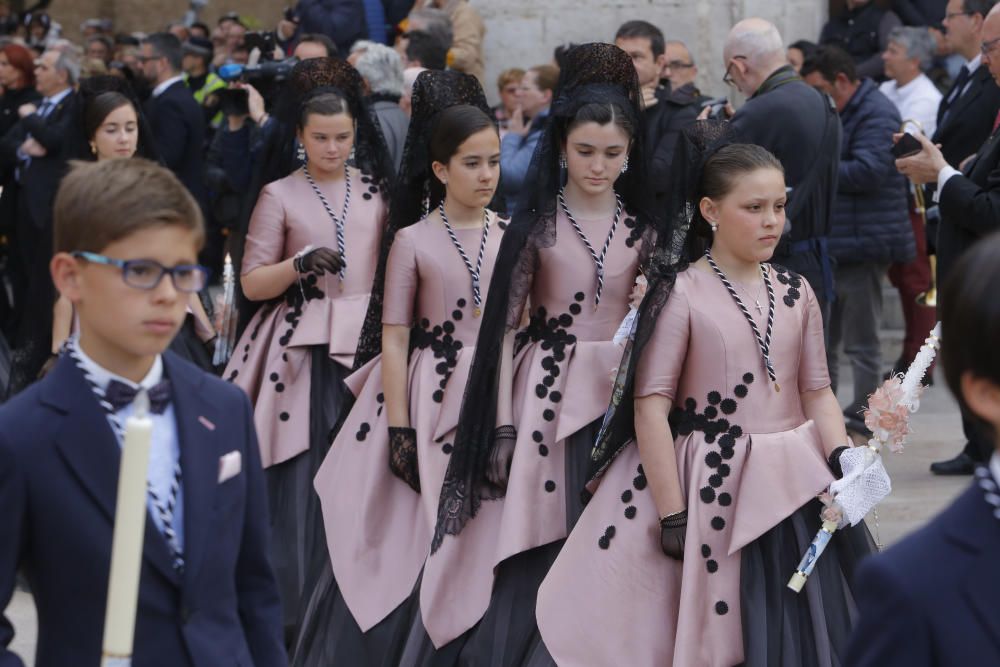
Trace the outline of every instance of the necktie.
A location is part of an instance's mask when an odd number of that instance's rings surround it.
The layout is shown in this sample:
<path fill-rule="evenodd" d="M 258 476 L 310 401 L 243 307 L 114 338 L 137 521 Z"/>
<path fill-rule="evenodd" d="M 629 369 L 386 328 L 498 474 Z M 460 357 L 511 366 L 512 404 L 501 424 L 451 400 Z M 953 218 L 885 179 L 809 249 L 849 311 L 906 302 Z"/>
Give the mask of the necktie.
<path fill-rule="evenodd" d="M 112 405 L 115 413 L 133 402 L 138 393 L 138 389 L 116 380 L 111 380 L 105 391 L 105 400 Z M 170 403 L 171 391 L 169 380 L 164 379 L 147 391 L 150 404 L 150 411 L 155 414 L 162 414 Z"/>
<path fill-rule="evenodd" d="M 970 74 L 967 66 L 963 65 L 958 76 L 951 92 L 948 97 L 947 105 L 950 106 L 960 97 L 965 86 L 969 79 Z"/>
<path fill-rule="evenodd" d="M 944 124 L 947 120 L 950 114 L 951 108 L 955 102 L 959 99 L 970 77 L 969 71 L 967 67 L 963 65 L 952 89 L 947 96 L 942 102 L 940 107 L 941 113 L 938 127 Z"/>
<path fill-rule="evenodd" d="M 991 134 L 996 132 L 999 127 L 1000 129 L 1000 111 L 998 111 L 998 113 L 993 125 Z"/>
<path fill-rule="evenodd" d="M 50 112 L 54 106 L 51 101 L 44 101 L 38 109 L 36 114 L 43 118 L 47 117 Z"/>

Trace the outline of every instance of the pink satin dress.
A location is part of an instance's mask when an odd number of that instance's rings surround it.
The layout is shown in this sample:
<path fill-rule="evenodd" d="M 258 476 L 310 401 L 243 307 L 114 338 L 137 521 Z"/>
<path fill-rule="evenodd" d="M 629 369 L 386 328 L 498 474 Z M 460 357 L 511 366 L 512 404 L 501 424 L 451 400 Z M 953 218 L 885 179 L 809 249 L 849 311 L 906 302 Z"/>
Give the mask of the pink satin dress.
<path fill-rule="evenodd" d="M 263 305 L 247 326 L 222 377 L 243 388 L 251 398 L 264 468 L 287 461 L 309 449 L 309 426 L 311 347 L 327 345 L 330 357 L 348 370 L 352 366 L 373 282 L 387 209 L 373 180 L 352 167 L 347 169 L 351 185 L 351 199 L 345 227 L 346 272 L 343 281 L 337 274 L 308 275 L 290 286 L 284 296 Z M 289 259 L 308 246 L 338 249 L 336 227 L 301 170 L 264 187 L 252 214 L 245 246 L 242 274 Z M 317 183 L 338 217 L 342 213 L 345 194 L 345 181 Z"/>
<path fill-rule="evenodd" d="M 382 324 L 411 327 L 407 393 L 411 426 L 416 430 L 421 491 L 419 495 L 390 471 L 387 413 L 385 409 L 381 355 L 346 379 L 357 400 L 315 478 L 315 488 L 321 500 L 332 569 L 343 598 L 362 631 L 371 629 L 411 596 L 429 554 L 439 501 L 481 321 L 475 312 L 471 276 L 439 219 L 425 219 L 396 233 L 387 267 Z M 489 600 L 496 532 L 464 539 L 462 554 L 442 555 L 440 562 L 448 562 L 447 573 L 429 567 L 421 582 L 421 608 L 424 624 L 431 636 L 446 642 L 452 628 L 471 628 L 483 614 L 468 596 L 473 589 Z M 480 276 L 484 300 L 506 224 L 492 218 Z M 481 229 L 455 229 L 456 235 L 472 262 L 476 260 L 482 236 Z"/>
<path fill-rule="evenodd" d="M 833 481 L 816 425 L 804 416 L 800 393 L 829 387 L 821 314 L 809 283 L 782 268 L 769 268 L 776 295 L 772 356 L 781 392 L 770 382 L 758 344 L 746 319 L 716 275 L 693 267 L 680 274 L 637 370 L 635 396 L 659 395 L 672 400 L 672 420 L 679 433 L 674 443 L 682 490 L 687 499 L 688 525 L 683 563 L 669 558 L 661 551 L 659 518 L 636 446 L 632 442 L 612 463 L 540 589 L 536 613 L 544 642 L 559 665 L 703 666 L 728 667 L 744 662 L 740 596 L 741 550 L 809 502 Z M 767 315 L 749 307 L 763 333 Z"/>

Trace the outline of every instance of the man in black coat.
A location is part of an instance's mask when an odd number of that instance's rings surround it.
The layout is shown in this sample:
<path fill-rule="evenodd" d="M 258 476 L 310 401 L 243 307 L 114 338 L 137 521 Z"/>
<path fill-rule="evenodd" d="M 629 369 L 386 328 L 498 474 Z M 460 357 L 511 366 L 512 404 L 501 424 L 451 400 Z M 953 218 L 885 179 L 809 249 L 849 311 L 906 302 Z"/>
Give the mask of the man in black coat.
<path fill-rule="evenodd" d="M 204 209 L 206 198 L 203 158 L 205 147 L 205 120 L 201 107 L 194 98 L 190 89 L 185 85 L 181 69 L 182 47 L 177 37 L 169 33 L 155 33 L 142 42 L 140 56 L 145 77 L 153 87 L 152 95 L 143 107 L 152 130 L 156 147 L 165 165 L 174 172 Z"/>
<path fill-rule="evenodd" d="M 655 26 L 645 21 L 636 20 L 627 22 L 620 27 L 615 38 L 615 44 L 632 58 L 644 99 L 647 156 L 649 160 L 649 175 L 657 201 L 663 201 L 667 193 L 670 169 L 677 140 L 681 132 L 696 120 L 698 113 L 697 98 L 680 91 L 672 93 L 660 85 L 660 78 L 665 62 L 665 41 L 662 32 Z"/>
<path fill-rule="evenodd" d="M 937 190 L 934 196 L 939 205 L 941 220 L 938 230 L 937 252 L 938 260 L 938 280 L 941 285 L 947 281 L 959 256 L 981 238 L 1000 228 L 1000 136 L 995 123 L 992 132 L 973 158 L 960 165 L 960 170 L 951 165 L 934 143 L 921 137 L 923 151 L 918 155 L 896 161 L 897 169 L 916 183 L 937 183 Z M 969 442 L 962 453 L 950 461 L 933 464 L 932 471 L 940 474 L 971 474 L 976 463 L 984 463 L 991 449 L 991 440 L 966 418 L 964 425 Z M 983 52 L 981 70 L 987 70 L 995 81 L 1000 79 L 1000 53 L 996 50 L 1000 42 L 1000 8 L 993 7 L 983 24 L 982 36 Z"/>
<path fill-rule="evenodd" d="M 773 261 L 803 275 L 814 289 L 826 322 L 833 293 L 833 270 L 827 248 L 832 206 L 837 189 L 841 128 L 832 100 L 805 83 L 787 62 L 784 45 L 776 27 L 764 19 L 752 18 L 739 22 L 731 31 L 724 46 L 725 80 L 750 98 L 732 118 L 731 127 L 737 140 L 760 145 L 772 152 L 784 165 L 786 185 L 791 189 L 786 214 L 786 228 L 773 257 Z"/>
<path fill-rule="evenodd" d="M 19 331 L 25 306 L 33 300 L 51 299 L 54 294 L 47 268 L 52 252 L 52 198 L 66 170 L 69 158 L 79 157 L 85 143 L 78 128 L 80 115 L 78 97 L 74 90 L 80 75 L 79 59 L 69 50 L 47 50 L 36 63 L 36 89 L 44 97 L 38 105 L 24 105 L 18 110 L 22 119 L 0 140 L 0 169 L 5 175 L 0 215 L 14 219 L 12 266 L 10 270 L 14 291 L 15 315 L 7 325 L 15 346 L 20 348 L 26 336 L 31 336 L 38 332 Z"/>
<path fill-rule="evenodd" d="M 839 15 L 831 18 L 821 31 L 820 44 L 836 46 L 847 52 L 854 58 L 859 76 L 882 80 L 884 76 L 884 66 L 881 55 L 888 46 L 889 35 L 893 28 L 903 25 L 900 18 L 893 12 L 880 6 L 872 0 L 846 0 L 846 10 Z"/>
<path fill-rule="evenodd" d="M 984 19 L 996 0 L 949 0 L 945 22 L 947 46 L 967 60 L 952 86 L 942 99 L 938 110 L 936 130 L 932 138 L 933 143 L 941 145 L 943 155 L 949 164 L 956 167 L 964 160 L 977 152 L 991 132 L 1000 102 L 1000 92 L 987 67 L 982 67 L 981 45 Z"/>
<path fill-rule="evenodd" d="M 964 161 L 981 150 L 991 135 L 1000 104 L 1000 91 L 986 62 L 988 58 L 981 54 L 981 46 L 985 41 L 985 18 L 997 0 L 949 0 L 944 23 L 948 45 L 967 60 L 951 89 L 943 96 L 938 112 L 937 129 L 930 143 L 941 145 L 940 152 L 945 162 L 953 168 L 961 168 Z M 928 182 L 928 228 L 929 240 L 935 248 L 938 259 L 938 284 L 942 285 L 953 263 L 972 239 L 964 238 L 960 229 L 944 220 L 944 207 L 931 205 L 939 199 L 934 191 L 938 180 L 935 172 L 919 182 Z M 967 441 L 963 451 L 954 458 L 932 464 L 931 471 L 937 474 L 972 474 L 975 464 L 984 462 L 984 452 L 989 451 L 991 444 L 971 420 L 963 418 L 963 428 Z"/>

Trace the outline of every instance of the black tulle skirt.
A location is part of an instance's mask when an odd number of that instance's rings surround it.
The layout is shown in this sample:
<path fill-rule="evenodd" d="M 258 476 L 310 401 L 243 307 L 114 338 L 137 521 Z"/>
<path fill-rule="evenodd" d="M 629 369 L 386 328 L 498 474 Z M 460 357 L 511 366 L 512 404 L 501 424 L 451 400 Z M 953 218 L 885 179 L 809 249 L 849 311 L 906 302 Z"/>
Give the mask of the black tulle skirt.
<path fill-rule="evenodd" d="M 292 667 L 323 667 L 344 665 L 354 667 L 394 667 L 400 664 L 400 658 L 409 629 L 419 621 L 419 603 L 416 591 L 388 616 L 367 632 L 363 632 L 347 607 L 336 581 L 327 555 L 321 568 L 309 575 L 306 587 L 308 592 L 298 636 L 290 653 Z M 418 581 L 415 591 L 420 589 Z"/>
<path fill-rule="evenodd" d="M 864 523 L 837 531 L 820 559 L 802 592 L 797 594 L 786 587 L 788 581 L 821 525 L 820 514 L 822 506 L 818 500 L 813 500 L 759 538 L 742 549 L 741 568 L 741 598 L 745 667 L 838 667 L 843 665 L 849 637 L 857 616 L 852 585 L 855 570 L 860 560 L 877 550 L 874 541 Z"/>
<path fill-rule="evenodd" d="M 439 649 L 435 649 L 418 617 L 412 628 L 399 664 L 408 667 L 548 667 L 555 664 L 544 645 L 538 630 L 535 612 L 538 590 L 562 547 L 564 539 L 516 555 L 503 561 L 497 569 L 492 598 L 486 613 L 477 625 L 465 634 Z M 567 451 L 565 473 L 567 532 L 571 531 L 584 510 L 581 495 L 586 479 L 591 451 L 602 421 L 597 420 L 566 439 Z"/>
<path fill-rule="evenodd" d="M 309 573 L 318 571 L 318 565 L 328 556 L 319 498 L 313 487 L 313 480 L 353 399 L 343 381 L 350 371 L 329 357 L 326 345 L 313 346 L 311 353 L 309 449 L 296 457 L 266 469 L 271 527 L 271 546 L 272 562 L 282 599 L 286 642 L 291 649 L 299 632 L 298 627 L 308 597 L 305 593 Z"/>

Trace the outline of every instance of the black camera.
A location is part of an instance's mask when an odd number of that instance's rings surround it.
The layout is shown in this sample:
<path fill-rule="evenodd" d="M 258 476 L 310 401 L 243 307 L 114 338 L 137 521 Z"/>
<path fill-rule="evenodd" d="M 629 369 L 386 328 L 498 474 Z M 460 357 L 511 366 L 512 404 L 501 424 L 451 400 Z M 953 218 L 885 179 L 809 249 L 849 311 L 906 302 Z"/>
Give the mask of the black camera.
<path fill-rule="evenodd" d="M 280 61 L 263 61 L 255 65 L 225 64 L 218 68 L 218 75 L 227 82 L 242 81 L 256 86 L 263 82 L 282 82 L 288 77 L 295 65 L 299 62 L 297 58 L 291 57 Z"/>

